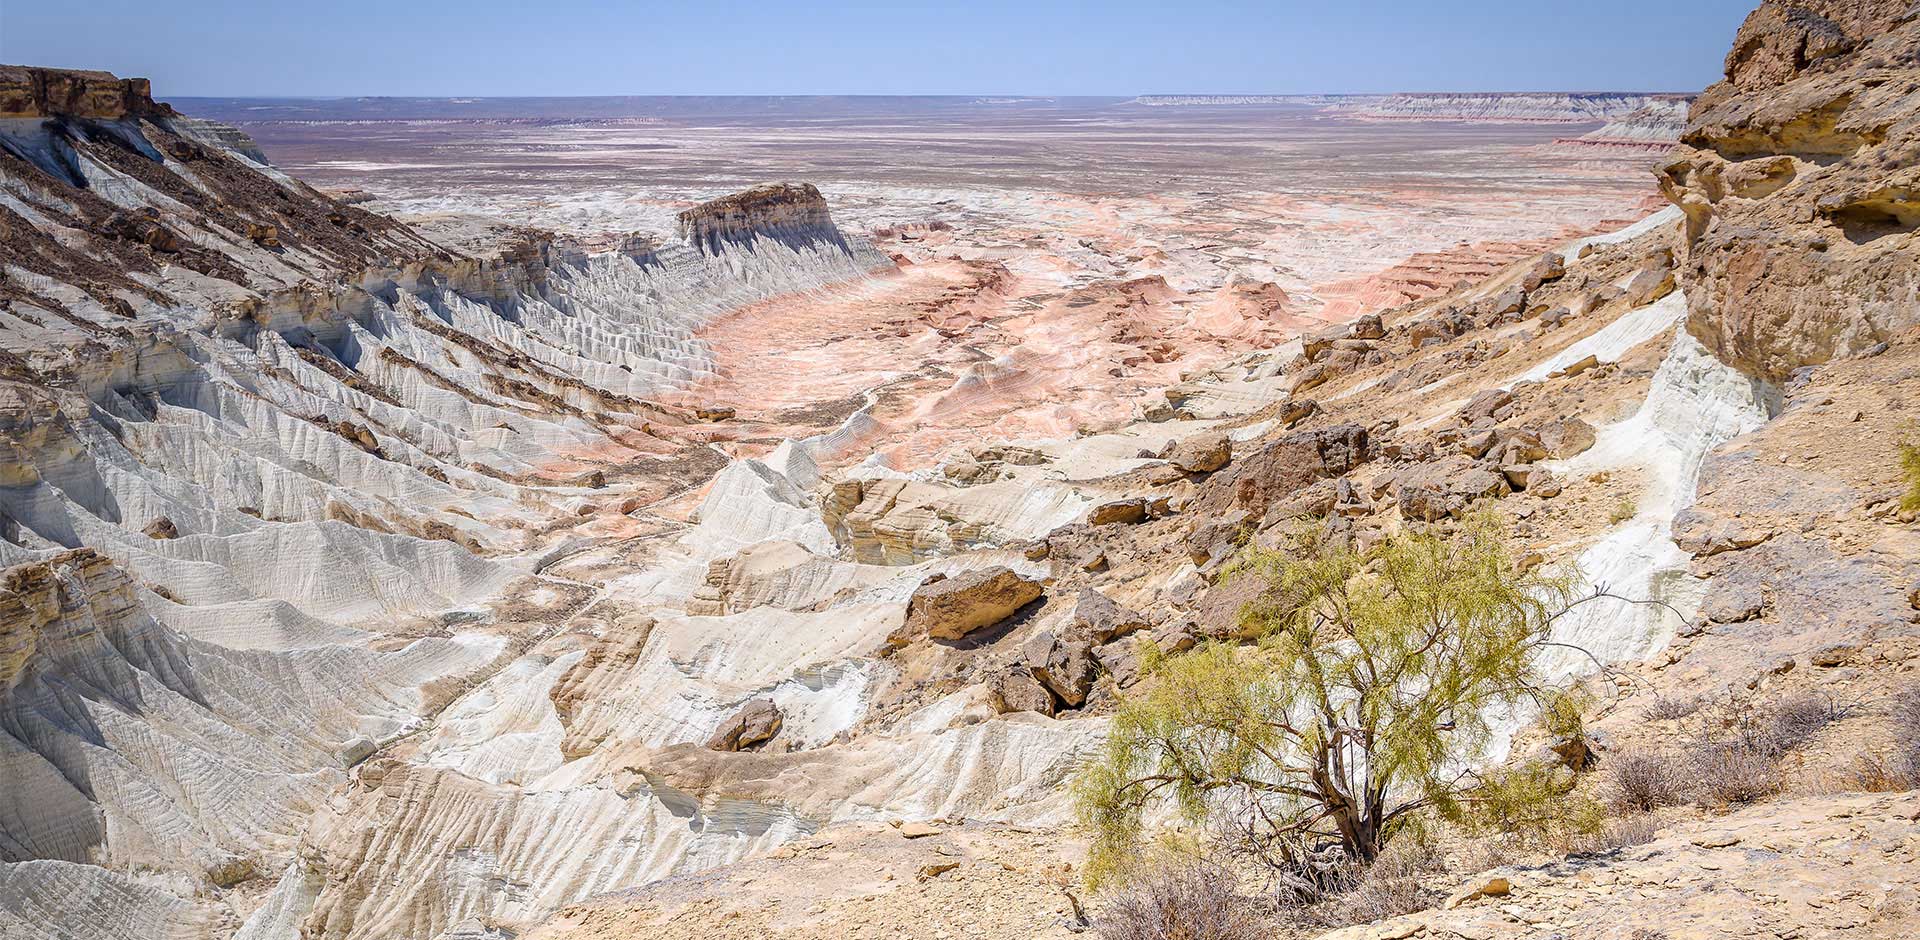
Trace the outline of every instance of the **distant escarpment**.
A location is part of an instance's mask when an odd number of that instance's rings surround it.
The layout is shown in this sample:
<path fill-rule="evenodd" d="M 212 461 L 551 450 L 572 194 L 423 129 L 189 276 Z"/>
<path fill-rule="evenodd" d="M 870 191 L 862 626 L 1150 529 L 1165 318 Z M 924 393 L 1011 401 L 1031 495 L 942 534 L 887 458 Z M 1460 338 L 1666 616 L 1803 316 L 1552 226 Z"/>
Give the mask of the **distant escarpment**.
<path fill-rule="evenodd" d="M 1187 95 L 1141 95 L 1127 103 L 1151 107 L 1198 107 L 1254 105 L 1333 106 L 1356 106 L 1377 101 L 1386 96 L 1374 95 L 1338 95 L 1316 94 L 1290 95 L 1233 94 L 1191 94 Z"/>
<path fill-rule="evenodd" d="M 1498 123 L 1577 123 L 1614 120 L 1655 105 L 1686 99 L 1684 94 L 1663 94 L 1595 92 L 1591 93 L 1458 93 L 1400 94 L 1333 105 L 1329 110 L 1359 119 L 1376 120 L 1454 121 Z"/>
<path fill-rule="evenodd" d="M 1675 98 L 1668 100 L 1659 100 L 1626 115 L 1612 120 L 1602 127 L 1577 137 L 1561 139 L 1558 143 L 1566 146 L 1637 150 L 1663 151 L 1677 144 L 1686 125 L 1691 98 Z"/>
<path fill-rule="evenodd" d="M 1920 323 L 1920 169 L 1920 9 L 1903 0 L 1769 0 L 1747 18 L 1725 63 L 1726 79 L 1705 91 L 1693 107 L 1682 150 L 1660 170 L 1663 191 L 1687 216 L 1683 275 L 1691 310 L 1688 329 L 1721 358 L 1758 377 L 1781 381 L 1798 369 L 1868 349 Z"/>

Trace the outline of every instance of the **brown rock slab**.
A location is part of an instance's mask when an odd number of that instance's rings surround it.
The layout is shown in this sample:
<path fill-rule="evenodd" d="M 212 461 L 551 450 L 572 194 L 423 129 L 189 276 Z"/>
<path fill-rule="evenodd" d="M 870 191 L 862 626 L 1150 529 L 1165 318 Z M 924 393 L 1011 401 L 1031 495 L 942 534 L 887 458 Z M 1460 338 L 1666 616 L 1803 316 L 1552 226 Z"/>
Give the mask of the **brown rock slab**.
<path fill-rule="evenodd" d="M 1225 433 L 1217 432 L 1208 432 L 1179 441 L 1167 458 L 1168 462 L 1184 471 L 1191 473 L 1213 472 L 1227 465 L 1231 459 L 1231 442 Z"/>
<path fill-rule="evenodd" d="M 731 752 L 748 749 L 772 739 L 781 729 L 783 722 L 782 713 L 771 699 L 758 698 L 749 701 L 733 716 L 723 723 L 707 741 L 706 747 L 711 750 Z"/>
<path fill-rule="evenodd" d="M 1145 521 L 1147 517 L 1147 501 L 1142 498 L 1127 498 L 1097 505 L 1088 512 L 1087 524 L 1095 526 L 1113 524 L 1134 524 Z"/>
<path fill-rule="evenodd" d="M 955 640 L 1005 619 L 1044 593 L 1044 586 L 1003 566 L 993 566 L 948 577 L 936 575 L 923 582 L 912 594 L 904 623 L 888 640 L 890 646 L 899 648 L 919 636 Z"/>

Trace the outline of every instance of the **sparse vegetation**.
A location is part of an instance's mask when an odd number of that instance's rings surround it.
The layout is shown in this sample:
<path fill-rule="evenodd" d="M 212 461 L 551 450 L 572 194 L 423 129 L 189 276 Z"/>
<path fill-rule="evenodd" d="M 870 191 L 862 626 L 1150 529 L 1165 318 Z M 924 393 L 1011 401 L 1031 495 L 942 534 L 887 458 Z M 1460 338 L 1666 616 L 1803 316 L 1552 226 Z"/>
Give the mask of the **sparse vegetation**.
<path fill-rule="evenodd" d="M 1662 825 L 1660 818 L 1652 813 L 1637 813 L 1611 819 L 1597 832 L 1576 840 L 1567 847 L 1569 854 L 1595 854 L 1647 843 L 1654 839 Z"/>
<path fill-rule="evenodd" d="M 1470 832 L 1504 838 L 1521 847 L 1563 847 L 1599 832 L 1607 821 L 1604 806 L 1579 790 L 1576 772 L 1559 764 L 1531 761 L 1487 774 L 1460 806 L 1457 818 Z"/>
<path fill-rule="evenodd" d="M 1168 856 L 1140 869 L 1112 894 L 1105 912 L 1094 921 L 1094 931 L 1104 940 L 1260 940 L 1269 934 L 1251 899 L 1240 894 L 1237 880 L 1229 869 L 1209 861 Z"/>
<path fill-rule="evenodd" d="M 1167 802 L 1192 823 L 1226 811 L 1247 822 L 1235 847 L 1272 870 L 1292 873 L 1305 897 L 1339 883 L 1342 863 L 1366 865 L 1421 811 L 1498 813 L 1519 826 L 1548 817 L 1526 801 L 1565 795 L 1533 778 L 1483 778 L 1463 769 L 1491 738 L 1487 714 L 1528 701 L 1543 705 L 1549 696 L 1534 666 L 1551 617 L 1571 596 L 1567 580 L 1517 570 L 1491 517 L 1482 515 L 1449 541 L 1427 532 L 1397 533 L 1362 551 L 1302 542 L 1294 553 L 1256 553 L 1239 576 L 1260 576 L 1265 588 L 1242 612 L 1244 632 L 1258 639 L 1249 649 L 1213 644 L 1161 664 L 1154 688 L 1119 709 L 1102 754 L 1076 783 L 1080 817 L 1095 836 L 1088 877 L 1096 883 L 1125 871 L 1139 846 L 1143 814 Z"/>
<path fill-rule="evenodd" d="M 1657 695 L 1642 711 L 1647 720 L 1681 720 L 1696 714 L 1705 704 L 1699 696 L 1670 697 L 1662 695 Z"/>
<path fill-rule="evenodd" d="M 1694 757 L 1687 769 L 1695 780 L 1695 798 L 1721 803 L 1747 803 L 1782 792 L 1786 784 L 1779 765 L 1783 757 L 1803 746 L 1824 727 L 1844 715 L 1847 710 L 1825 696 L 1808 695 L 1762 703 L 1746 693 L 1730 693 L 1702 709 L 1696 736 Z"/>
<path fill-rule="evenodd" d="M 1676 759 L 1669 754 L 1645 750 L 1627 750 L 1610 755 L 1604 765 L 1604 771 L 1611 789 L 1610 800 L 1617 810 L 1644 813 L 1666 806 L 1679 805 L 1687 801 L 1690 782 Z"/>
<path fill-rule="evenodd" d="M 1780 765 L 1784 757 L 1802 748 L 1825 727 L 1855 709 L 1817 693 L 1763 702 L 1745 692 L 1730 692 L 1714 700 L 1695 699 L 1667 713 L 1681 719 L 1693 718 L 1682 752 L 1663 750 L 1622 751 L 1606 761 L 1609 801 L 1620 811 L 1644 812 L 1692 801 L 1728 804 L 1752 802 L 1781 792 L 1787 784 Z"/>
<path fill-rule="evenodd" d="M 1425 909 L 1443 900 L 1444 892 L 1433 886 L 1443 882 L 1445 867 L 1437 848 L 1423 835 L 1404 837 L 1382 852 L 1371 865 L 1348 865 L 1348 880 L 1323 901 L 1300 910 L 1299 919 L 1320 927 L 1335 928 L 1376 921 Z"/>
<path fill-rule="evenodd" d="M 1777 763 L 1762 754 L 1734 743 L 1716 743 L 1695 756 L 1688 769 L 1694 774 L 1696 795 L 1721 804 L 1731 804 L 1752 802 L 1779 793 L 1784 786 Z"/>
<path fill-rule="evenodd" d="M 1638 511 L 1636 501 L 1630 498 L 1622 497 L 1616 503 L 1609 513 L 1608 519 L 1610 524 L 1618 525 L 1630 520 L 1636 516 Z"/>
<path fill-rule="evenodd" d="M 1888 792 L 1920 789 L 1920 684 L 1895 692 L 1888 709 L 1894 740 L 1892 752 L 1883 754 L 1871 753 L 1861 755 L 1849 773 L 1850 783 L 1858 789 L 1876 792 Z"/>

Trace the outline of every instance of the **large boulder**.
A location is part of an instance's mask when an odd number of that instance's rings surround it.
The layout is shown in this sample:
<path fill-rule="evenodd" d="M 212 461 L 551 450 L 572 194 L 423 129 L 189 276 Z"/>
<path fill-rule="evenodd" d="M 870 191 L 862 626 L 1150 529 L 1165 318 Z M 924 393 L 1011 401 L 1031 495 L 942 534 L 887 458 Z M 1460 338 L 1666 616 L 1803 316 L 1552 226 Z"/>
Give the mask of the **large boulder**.
<path fill-rule="evenodd" d="M 1565 275 L 1564 259 L 1559 254 L 1547 253 L 1537 260 L 1524 277 L 1521 286 L 1523 291 L 1530 293 L 1539 288 L 1542 284 L 1558 280 Z"/>
<path fill-rule="evenodd" d="M 1012 664 L 998 670 L 988 682 L 988 701 L 997 713 L 1026 711 L 1049 715 L 1055 714 L 1055 702 L 1052 692 L 1037 678 L 1032 669 L 1024 664 Z"/>
<path fill-rule="evenodd" d="M 1140 655 L 1140 644 L 1147 641 L 1137 637 L 1125 637 L 1094 648 L 1093 654 L 1100 665 L 1112 678 L 1117 687 L 1126 688 L 1135 684 L 1142 678 L 1143 666 Z"/>
<path fill-rule="evenodd" d="M 1078 707 L 1083 704 L 1098 675 L 1098 666 L 1090 640 L 1080 636 L 1060 636 L 1050 632 L 1041 632 L 1030 639 L 1023 648 L 1024 659 L 1036 679 L 1048 688 L 1068 707 Z"/>
<path fill-rule="evenodd" d="M 1540 429 L 1538 439 L 1551 459 L 1564 459 L 1580 454 L 1591 448 L 1596 441 L 1595 429 L 1585 421 L 1577 417 L 1566 417 L 1549 423 Z"/>
<path fill-rule="evenodd" d="M 1027 578 L 1003 566 L 994 566 L 951 576 L 934 575 L 928 578 L 911 595 L 904 624 L 889 639 L 889 646 L 900 647 L 920 636 L 951 640 L 961 639 L 974 632 L 1002 621 L 1044 594 L 1042 583 Z"/>
<path fill-rule="evenodd" d="M 749 701 L 734 715 L 719 726 L 706 743 L 706 747 L 711 750 L 731 752 L 749 749 L 772 739 L 783 727 L 783 714 L 771 699 L 757 698 Z"/>
<path fill-rule="evenodd" d="M 1213 472 L 1227 465 L 1231 459 L 1231 442 L 1225 433 L 1219 432 L 1206 432 L 1183 440 L 1176 444 L 1167 459 L 1174 466 L 1189 473 Z"/>
<path fill-rule="evenodd" d="M 1117 603 L 1098 590 L 1087 588 L 1078 594 L 1069 630 L 1071 634 L 1087 637 L 1098 645 L 1141 630 L 1152 628 L 1152 624 L 1145 615 Z"/>
<path fill-rule="evenodd" d="M 1409 518 L 1427 521 L 1463 516 L 1475 501 L 1484 497 L 1498 497 L 1513 491 L 1505 474 L 1470 464 L 1464 457 L 1450 457 L 1445 459 L 1408 468 L 1397 475 L 1394 482 L 1396 500 L 1403 515 Z"/>
<path fill-rule="evenodd" d="M 1483 390 L 1475 394 L 1456 414 L 1456 420 L 1463 425 L 1471 426 L 1478 423 L 1498 420 L 1499 414 L 1513 402 L 1514 396 L 1505 388 L 1496 387 Z"/>
<path fill-rule="evenodd" d="M 1147 517 L 1147 501 L 1142 498 L 1126 498 L 1096 505 L 1088 513 L 1087 524 L 1095 526 L 1114 524 L 1135 524 L 1145 521 Z"/>
<path fill-rule="evenodd" d="M 1291 432 L 1271 440 L 1253 454 L 1241 456 L 1225 469 L 1206 479 L 1187 512 L 1201 518 L 1220 518 L 1233 509 L 1242 509 L 1255 519 L 1264 515 L 1269 507 L 1318 480 L 1341 476 L 1369 459 L 1367 429 L 1357 424 L 1343 424 L 1338 426 Z"/>

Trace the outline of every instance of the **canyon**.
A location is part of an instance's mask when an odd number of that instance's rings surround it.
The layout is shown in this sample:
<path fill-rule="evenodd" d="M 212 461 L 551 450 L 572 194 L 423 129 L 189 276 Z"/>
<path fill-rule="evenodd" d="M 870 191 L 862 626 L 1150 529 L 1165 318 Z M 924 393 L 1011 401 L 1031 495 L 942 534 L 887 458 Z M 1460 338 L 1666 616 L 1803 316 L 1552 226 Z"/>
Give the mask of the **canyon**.
<path fill-rule="evenodd" d="M 1821 695 L 1848 707 L 1800 753 L 1781 792 L 1738 806 L 1669 808 L 1639 845 L 1492 865 L 1446 903 L 1340 929 L 1333 937 L 1905 937 L 1920 929 L 1913 791 L 1860 792 L 1852 770 L 1904 733 L 1896 698 L 1920 679 L 1920 539 L 1900 463 L 1920 361 L 1912 147 L 1920 96 L 1920 14 L 1903 1 L 1766 0 L 1740 30 L 1721 82 L 1697 95 L 1579 94 L 943 99 L 156 99 L 144 79 L 0 65 L 0 938 L 592 940 L 629 936 L 1072 936 L 1099 922 L 1069 788 L 1124 700 L 1156 682 L 1150 656 L 1239 641 L 1236 559 L 1304 524 L 1354 545 L 1491 511 L 1527 557 L 1606 595 L 1554 622 L 1550 674 L 1590 688 L 1599 762 L 1679 736 L 1660 703 L 1716 694 Z M 1489 762 L 1541 749 L 1531 715 L 1511 715 Z"/>

